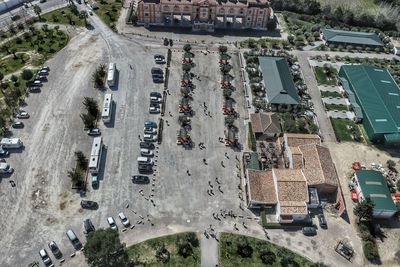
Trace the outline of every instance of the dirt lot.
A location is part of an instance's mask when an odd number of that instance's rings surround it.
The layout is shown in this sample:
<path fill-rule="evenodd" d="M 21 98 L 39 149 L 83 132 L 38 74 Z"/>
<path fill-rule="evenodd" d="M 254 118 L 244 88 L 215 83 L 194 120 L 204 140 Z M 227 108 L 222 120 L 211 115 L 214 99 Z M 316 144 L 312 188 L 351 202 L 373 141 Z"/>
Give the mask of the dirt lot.
<path fill-rule="evenodd" d="M 350 142 L 345 142 L 341 143 L 327 143 L 333 157 L 340 180 L 347 206 L 349 216 L 353 225 L 355 219 L 352 211 L 353 207 L 353 203 L 351 200 L 348 188 L 348 184 L 349 178 L 353 172 L 350 165 L 355 161 L 358 161 L 369 168 L 371 163 L 383 164 L 381 165 L 386 166 L 387 160 L 392 159 L 399 165 L 400 163 L 399 158 L 390 156 L 387 152 L 378 149 L 372 146 L 368 146 L 363 144 Z M 385 228 L 385 233 L 387 237 L 383 242 L 379 242 L 379 248 L 380 256 L 384 266 L 398 266 L 400 262 L 395 262 L 395 253 L 400 250 L 399 241 L 400 232 L 398 222 L 394 228 Z"/>

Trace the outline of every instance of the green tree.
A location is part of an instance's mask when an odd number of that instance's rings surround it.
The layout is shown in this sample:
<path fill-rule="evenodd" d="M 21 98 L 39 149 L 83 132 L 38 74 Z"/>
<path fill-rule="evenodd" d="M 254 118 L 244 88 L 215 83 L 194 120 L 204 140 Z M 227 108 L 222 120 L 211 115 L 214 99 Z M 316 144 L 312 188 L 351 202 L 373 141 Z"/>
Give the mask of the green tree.
<path fill-rule="evenodd" d="M 186 52 L 190 52 L 190 51 L 192 48 L 190 44 L 186 44 L 183 46 L 183 50 Z"/>
<path fill-rule="evenodd" d="M 242 257 L 251 257 L 253 252 L 253 248 L 250 245 L 247 238 L 244 236 L 240 236 L 237 243 L 237 253 Z"/>
<path fill-rule="evenodd" d="M 96 118 L 98 117 L 100 110 L 99 112 L 99 107 L 97 101 L 92 98 L 88 97 L 84 97 L 83 105 L 84 105 L 88 113 L 89 114 L 93 117 Z"/>
<path fill-rule="evenodd" d="M 176 243 L 178 250 L 178 254 L 185 258 L 193 254 L 193 250 L 191 244 L 184 238 L 178 238 Z"/>
<path fill-rule="evenodd" d="M 227 52 L 228 49 L 227 46 L 225 46 L 221 45 L 220 47 L 219 45 L 219 53 L 223 54 Z"/>
<path fill-rule="evenodd" d="M 400 191 L 400 179 L 398 179 L 396 183 L 397 191 Z"/>
<path fill-rule="evenodd" d="M 265 264 L 272 265 L 274 264 L 276 260 L 276 256 L 274 252 L 266 249 L 264 249 L 260 251 L 260 257 L 263 263 Z"/>
<path fill-rule="evenodd" d="M 191 69 L 192 68 L 190 64 L 182 64 L 182 70 L 185 72 L 189 72 Z"/>
<path fill-rule="evenodd" d="M 4 75 L 1 71 L 0 73 L 0 81 L 3 80 L 4 76 Z"/>
<path fill-rule="evenodd" d="M 379 259 L 379 253 L 375 243 L 374 243 L 370 241 L 366 241 L 368 242 L 364 242 L 363 247 L 364 254 L 366 258 L 370 261 L 375 261 L 373 260 Z"/>
<path fill-rule="evenodd" d="M 82 180 L 82 176 L 80 172 L 75 169 L 71 169 L 73 170 L 67 172 L 67 176 L 70 178 L 73 183 L 77 183 L 81 181 Z"/>
<path fill-rule="evenodd" d="M 118 231 L 113 230 L 109 228 L 107 229 L 99 229 L 94 232 L 91 232 L 87 237 L 87 241 L 84 247 L 84 254 L 88 263 L 92 267 L 122 267 L 127 266 L 128 260 L 128 255 L 125 248 L 124 244 L 121 244 Z"/>
<path fill-rule="evenodd" d="M 84 124 L 84 127 L 90 129 L 95 128 L 95 121 L 96 121 L 95 117 L 91 116 L 90 114 L 86 114 L 82 113 L 80 116 Z"/>
<path fill-rule="evenodd" d="M 21 78 L 24 80 L 29 81 L 31 78 L 32 80 L 33 74 L 32 70 L 28 69 L 24 69 L 21 74 Z"/>
<path fill-rule="evenodd" d="M 34 13 L 38 16 L 41 21 L 41 15 L 42 11 L 41 9 L 38 5 L 34 5 L 33 8 Z"/>
<path fill-rule="evenodd" d="M 165 246 L 164 242 L 163 244 L 156 249 L 156 253 L 155 255 L 158 260 L 164 263 L 168 262 L 170 258 L 170 253 Z"/>
<path fill-rule="evenodd" d="M 229 116 L 225 117 L 225 124 L 229 126 L 232 126 L 234 124 L 235 118 L 232 116 Z"/>
<path fill-rule="evenodd" d="M 75 154 L 76 159 L 78 168 L 84 171 L 87 169 L 88 165 L 88 160 L 82 151 L 76 151 Z"/>
<path fill-rule="evenodd" d="M 328 266 L 321 262 L 318 262 L 311 264 L 310 267 L 328 267 Z"/>
<path fill-rule="evenodd" d="M 87 26 L 87 12 L 84 10 L 83 9 L 80 13 L 79 17 L 84 20 L 85 26 Z"/>
<path fill-rule="evenodd" d="M 388 160 L 387 163 L 387 167 L 392 170 L 394 170 L 396 165 L 396 163 L 392 160 Z"/>
<path fill-rule="evenodd" d="M 371 199 L 372 198 L 367 197 L 356 205 L 353 210 L 354 214 L 361 220 L 370 221 L 372 220 L 373 209 L 375 205 Z"/>

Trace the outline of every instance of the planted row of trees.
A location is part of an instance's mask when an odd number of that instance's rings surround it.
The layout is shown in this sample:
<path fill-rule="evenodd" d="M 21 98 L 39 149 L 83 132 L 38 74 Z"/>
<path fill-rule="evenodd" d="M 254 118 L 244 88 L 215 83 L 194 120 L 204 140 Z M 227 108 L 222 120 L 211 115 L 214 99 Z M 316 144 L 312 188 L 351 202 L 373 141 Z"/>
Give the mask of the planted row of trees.
<path fill-rule="evenodd" d="M 106 72 L 106 67 L 104 64 L 100 64 L 92 75 L 92 80 L 94 84 L 94 87 L 100 89 L 104 89 Z"/>
<path fill-rule="evenodd" d="M 85 179 L 86 173 L 88 166 L 88 160 L 82 151 L 76 151 L 75 154 L 76 166 L 72 170 L 68 171 L 67 175 L 71 180 L 72 184 L 72 188 L 83 188 L 85 185 Z"/>
<path fill-rule="evenodd" d="M 97 120 L 100 114 L 99 106 L 97 102 L 97 101 L 92 98 L 88 97 L 85 97 L 83 102 L 84 108 L 85 106 L 86 113 L 81 113 L 81 115 L 80 116 L 83 122 L 86 129 L 91 129 L 96 127 L 97 125 Z"/>

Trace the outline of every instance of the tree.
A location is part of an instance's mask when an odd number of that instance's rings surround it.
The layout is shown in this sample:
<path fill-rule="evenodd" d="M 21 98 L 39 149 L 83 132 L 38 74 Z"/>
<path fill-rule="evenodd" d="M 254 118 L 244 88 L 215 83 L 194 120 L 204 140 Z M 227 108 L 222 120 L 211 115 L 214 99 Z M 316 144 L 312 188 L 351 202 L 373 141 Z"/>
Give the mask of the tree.
<path fill-rule="evenodd" d="M 86 157 L 83 153 L 82 151 L 76 151 L 75 154 L 76 159 L 78 168 L 80 168 L 82 170 L 86 170 L 88 166 L 88 161 Z"/>
<path fill-rule="evenodd" d="M 356 205 L 353 210 L 354 214 L 359 217 L 360 221 L 361 220 L 371 221 L 372 219 L 373 209 L 375 205 L 371 199 L 372 198 L 367 197 Z"/>
<path fill-rule="evenodd" d="M 219 53 L 222 54 L 226 53 L 228 49 L 227 46 L 225 46 L 221 45 L 220 47 L 219 45 Z"/>
<path fill-rule="evenodd" d="M 72 171 L 68 171 L 67 174 L 67 175 L 71 180 L 74 183 L 76 183 L 82 180 L 82 176 L 80 172 L 75 169 L 72 169 Z"/>
<path fill-rule="evenodd" d="M 318 126 L 314 123 L 313 122 L 309 125 L 309 129 L 310 133 L 315 134 L 317 134 L 319 129 L 318 130 Z"/>
<path fill-rule="evenodd" d="M 156 251 L 156 255 L 155 255 L 157 259 L 164 263 L 168 262 L 170 258 L 170 253 L 166 248 L 164 242 L 162 245 L 158 247 Z"/>
<path fill-rule="evenodd" d="M 242 257 L 251 257 L 253 252 L 253 248 L 250 245 L 247 238 L 243 236 L 240 236 L 237 243 L 237 253 Z"/>
<path fill-rule="evenodd" d="M 232 69 L 233 68 L 232 65 L 228 64 L 224 65 L 223 64 L 220 68 L 221 71 L 223 75 L 225 75 L 229 73 Z"/>
<path fill-rule="evenodd" d="M 190 51 L 192 48 L 190 44 L 186 44 L 183 46 L 183 50 L 186 52 L 190 52 Z"/>
<path fill-rule="evenodd" d="M 387 163 L 387 167 L 391 170 L 395 169 L 396 163 L 392 160 L 388 160 Z"/>
<path fill-rule="evenodd" d="M 311 264 L 310 267 L 328 267 L 328 266 L 321 262 L 318 262 Z"/>
<path fill-rule="evenodd" d="M 38 16 L 41 21 L 41 15 L 40 15 L 42 11 L 40 7 L 38 5 L 34 5 L 33 8 L 34 13 Z"/>
<path fill-rule="evenodd" d="M 99 107 L 97 101 L 92 98 L 88 97 L 84 97 L 83 105 L 84 105 L 87 111 L 92 117 L 97 118 L 99 114 Z"/>
<path fill-rule="evenodd" d="M 24 80 L 28 81 L 28 80 L 32 79 L 33 75 L 33 74 L 32 70 L 28 69 L 24 69 L 21 74 L 21 78 Z"/>
<path fill-rule="evenodd" d="M 225 89 L 223 89 L 223 96 L 226 98 L 231 96 L 233 92 L 231 89 L 227 88 Z"/>
<path fill-rule="evenodd" d="M 182 64 L 182 70 L 185 72 L 189 72 L 190 71 L 192 67 L 191 68 L 191 64 Z"/>
<path fill-rule="evenodd" d="M 370 261 L 375 261 L 373 260 L 379 259 L 379 253 L 375 243 L 368 241 L 369 242 L 364 242 L 363 247 L 364 254 L 366 258 Z"/>
<path fill-rule="evenodd" d="M 277 27 L 277 19 L 275 15 L 274 18 L 269 20 L 268 21 L 266 25 L 268 30 L 275 30 Z"/>
<path fill-rule="evenodd" d="M 128 259 L 128 255 L 125 249 L 124 244 L 121 244 L 118 231 L 113 230 L 109 228 L 107 229 L 99 229 L 94 232 L 91 232 L 87 237 L 87 241 L 84 247 L 84 254 L 89 265 L 93 267 L 122 267 L 127 266 Z"/>
<path fill-rule="evenodd" d="M 96 119 L 92 116 L 90 114 L 86 114 L 82 113 L 80 116 L 84 124 L 85 128 L 86 128 L 90 129 L 95 128 L 95 123 Z"/>
<path fill-rule="evenodd" d="M 12 80 L 15 84 L 18 80 L 18 77 L 14 75 L 11 76 L 11 82 Z"/>
<path fill-rule="evenodd" d="M 225 124 L 229 126 L 232 126 L 234 123 L 235 119 L 236 118 L 232 116 L 228 116 L 226 117 L 225 118 Z"/>
<path fill-rule="evenodd" d="M 273 265 L 276 260 L 276 256 L 274 252 L 266 249 L 264 249 L 260 251 L 260 257 L 262 261 L 264 264 Z"/>
<path fill-rule="evenodd" d="M 179 238 L 177 241 L 178 254 L 185 258 L 193 254 L 193 250 L 191 245 L 187 240 L 183 238 Z"/>
<path fill-rule="evenodd" d="M 396 183 L 397 190 L 400 191 L 400 179 L 398 179 Z"/>
<path fill-rule="evenodd" d="M 85 26 L 87 26 L 87 12 L 84 10 L 83 10 L 80 12 L 80 16 L 79 17 L 84 20 Z"/>

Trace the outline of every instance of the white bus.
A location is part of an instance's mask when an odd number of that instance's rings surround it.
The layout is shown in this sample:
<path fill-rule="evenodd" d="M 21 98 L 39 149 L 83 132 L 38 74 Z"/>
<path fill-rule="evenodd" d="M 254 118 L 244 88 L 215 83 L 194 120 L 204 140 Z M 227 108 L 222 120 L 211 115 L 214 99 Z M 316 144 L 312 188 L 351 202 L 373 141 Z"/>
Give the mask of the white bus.
<path fill-rule="evenodd" d="M 101 159 L 102 155 L 102 151 L 103 147 L 102 137 L 98 137 L 94 138 L 91 152 L 89 166 L 89 172 L 93 174 L 97 174 L 99 170 L 100 166 Z"/>
<path fill-rule="evenodd" d="M 116 68 L 116 64 L 114 63 L 109 63 L 107 75 L 107 83 L 109 87 L 113 87 L 115 84 Z"/>
<path fill-rule="evenodd" d="M 112 114 L 113 102 L 112 98 L 112 94 L 105 94 L 104 99 L 102 113 L 102 119 L 104 123 L 110 123 Z"/>

